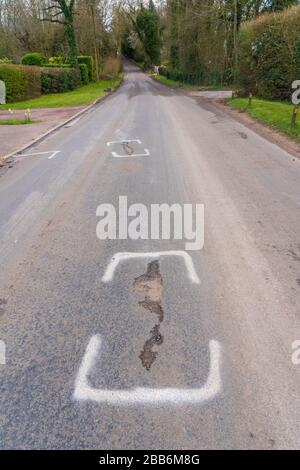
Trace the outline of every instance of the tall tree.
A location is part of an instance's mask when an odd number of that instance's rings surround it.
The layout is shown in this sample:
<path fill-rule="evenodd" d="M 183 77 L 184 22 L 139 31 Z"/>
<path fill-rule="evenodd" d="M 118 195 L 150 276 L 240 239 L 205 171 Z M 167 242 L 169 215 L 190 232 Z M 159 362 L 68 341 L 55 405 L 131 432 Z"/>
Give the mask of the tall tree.
<path fill-rule="evenodd" d="M 65 26 L 66 30 L 67 37 L 69 49 L 69 62 L 72 67 L 78 67 L 76 38 L 75 33 L 74 22 L 75 0 L 51 0 L 51 4 L 44 10 L 50 14 L 50 18 L 44 18 L 44 21 L 48 21 L 61 24 Z"/>

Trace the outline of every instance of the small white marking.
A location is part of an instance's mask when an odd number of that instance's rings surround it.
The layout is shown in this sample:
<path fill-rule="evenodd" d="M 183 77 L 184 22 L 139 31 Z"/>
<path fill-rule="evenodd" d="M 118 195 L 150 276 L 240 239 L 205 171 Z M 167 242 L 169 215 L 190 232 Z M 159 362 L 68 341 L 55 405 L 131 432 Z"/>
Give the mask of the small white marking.
<path fill-rule="evenodd" d="M 62 151 L 47 151 L 45 152 L 38 152 L 27 154 L 23 154 L 15 155 L 14 158 L 21 158 L 33 156 L 46 155 L 50 154 L 51 155 L 47 158 L 50 160 L 54 158 L 57 154 L 61 152 Z"/>
<path fill-rule="evenodd" d="M 60 151 L 55 151 L 55 153 L 54 151 L 52 155 L 48 157 L 48 160 L 50 160 L 56 157 L 56 155 L 60 153 Z"/>
<path fill-rule="evenodd" d="M 192 282 L 196 284 L 200 284 L 200 280 L 196 272 L 193 261 L 191 257 L 187 252 L 183 251 L 165 251 L 161 252 L 137 253 L 122 252 L 115 254 L 112 258 L 109 264 L 103 277 L 102 278 L 102 282 L 107 283 L 112 281 L 114 276 L 115 271 L 118 266 L 120 262 L 128 260 L 144 258 L 158 258 L 166 256 L 175 256 L 183 258 L 188 272 L 189 277 Z"/>
<path fill-rule="evenodd" d="M 0 341 L 0 365 L 6 365 L 6 346 L 4 341 Z"/>
<path fill-rule="evenodd" d="M 99 403 L 104 403 L 120 405 L 139 404 L 158 404 L 165 403 L 177 405 L 188 404 L 203 403 L 212 400 L 221 392 L 222 386 L 220 369 L 221 357 L 221 346 L 218 341 L 212 340 L 209 345 L 210 351 L 210 368 L 208 378 L 205 385 L 201 388 L 197 389 L 182 389 L 174 388 L 156 389 L 138 388 L 130 390 L 112 390 L 96 389 L 90 386 L 88 378 L 96 362 L 101 346 L 101 339 L 100 335 L 95 335 L 91 339 L 88 345 L 77 376 L 75 384 L 74 399 L 80 401 L 91 401 Z"/>
<path fill-rule="evenodd" d="M 112 145 L 119 145 L 117 144 L 121 145 L 131 143 L 136 143 L 140 145 L 143 143 L 138 139 L 133 139 L 135 140 L 128 140 L 116 141 L 108 142 L 107 145 L 109 147 Z"/>
<path fill-rule="evenodd" d="M 150 156 L 150 153 L 148 149 L 144 149 L 144 153 L 142 154 L 135 154 L 127 155 L 129 154 L 123 155 L 119 155 L 118 153 L 114 152 L 112 152 L 112 156 L 115 158 L 127 158 L 142 157 L 146 157 Z"/>

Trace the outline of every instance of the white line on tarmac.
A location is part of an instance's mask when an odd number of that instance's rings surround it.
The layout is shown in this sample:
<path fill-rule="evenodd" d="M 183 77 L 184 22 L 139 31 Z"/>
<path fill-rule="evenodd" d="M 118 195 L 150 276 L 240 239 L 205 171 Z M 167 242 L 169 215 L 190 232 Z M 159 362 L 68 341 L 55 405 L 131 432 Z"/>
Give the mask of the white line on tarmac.
<path fill-rule="evenodd" d="M 119 145 L 117 144 L 121 145 L 131 143 L 136 143 L 141 145 L 142 143 L 139 139 L 135 139 L 133 140 L 127 140 L 117 141 L 107 142 L 107 146 L 110 147 L 112 145 Z"/>
<path fill-rule="evenodd" d="M 47 158 L 50 160 L 54 158 L 57 154 L 61 152 L 62 151 L 47 151 L 45 152 L 38 152 L 27 154 L 23 154 L 15 155 L 14 158 L 20 158 L 34 156 L 46 155 L 50 154 L 51 155 Z"/>
<path fill-rule="evenodd" d="M 191 257 L 187 252 L 183 251 L 164 251 L 162 252 L 136 253 L 121 252 L 114 255 L 111 260 L 102 279 L 102 282 L 107 283 L 112 281 L 114 276 L 115 271 L 119 264 L 120 263 L 127 260 L 137 259 L 144 258 L 158 258 L 167 256 L 169 257 L 174 256 L 183 258 L 185 262 L 186 267 L 189 277 L 192 282 L 196 284 L 200 284 L 200 280 L 196 272 L 193 261 Z"/>
<path fill-rule="evenodd" d="M 0 343 L 0 365 L 6 365 L 6 346 L 5 342 L 1 340 Z"/>
<path fill-rule="evenodd" d="M 129 154 L 123 155 L 119 155 L 118 153 L 114 152 L 112 152 L 112 156 L 115 158 L 127 158 L 142 157 L 146 157 L 150 156 L 150 151 L 148 149 L 144 149 L 144 153 L 142 154 L 135 154 L 127 155 Z"/>
<path fill-rule="evenodd" d="M 80 401 L 91 401 L 99 403 L 103 403 L 120 405 L 141 404 L 170 404 L 174 405 L 193 404 L 200 404 L 214 399 L 221 391 L 222 385 L 220 369 L 221 357 L 221 346 L 219 342 L 214 340 L 210 341 L 210 370 L 206 383 L 202 388 L 196 389 L 182 389 L 174 388 L 156 389 L 138 388 L 130 390 L 115 390 L 95 389 L 89 385 L 88 377 L 94 367 L 99 354 L 102 341 L 100 335 L 95 335 L 91 339 L 88 345 L 76 379 L 74 395 L 74 399 Z"/>
<path fill-rule="evenodd" d="M 56 157 L 56 154 L 57 156 L 60 152 L 61 151 L 57 151 L 53 152 L 53 154 L 47 158 L 50 160 Z"/>

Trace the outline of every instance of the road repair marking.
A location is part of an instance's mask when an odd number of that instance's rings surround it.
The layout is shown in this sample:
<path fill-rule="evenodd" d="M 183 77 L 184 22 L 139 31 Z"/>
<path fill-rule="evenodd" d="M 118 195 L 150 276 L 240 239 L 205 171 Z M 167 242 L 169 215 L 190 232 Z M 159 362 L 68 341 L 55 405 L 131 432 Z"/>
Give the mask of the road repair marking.
<path fill-rule="evenodd" d="M 99 403 L 103 403 L 120 405 L 141 404 L 172 404 L 176 405 L 189 404 L 199 404 L 212 400 L 221 392 L 222 386 L 220 369 L 221 357 L 221 346 L 219 342 L 214 340 L 210 341 L 209 345 L 210 351 L 210 368 L 208 377 L 206 383 L 202 388 L 196 389 L 189 389 L 167 388 L 162 389 L 140 388 L 129 390 L 114 390 L 96 389 L 90 386 L 88 379 L 99 355 L 102 341 L 100 335 L 95 335 L 91 339 L 88 345 L 76 379 L 74 395 L 74 399 L 78 401 L 91 401 Z"/>
<path fill-rule="evenodd" d="M 142 144 L 141 140 L 137 139 L 131 139 L 133 140 L 128 140 L 116 141 L 108 142 L 107 145 L 109 147 L 113 145 L 118 145 L 123 146 L 126 152 L 125 154 L 119 154 L 116 152 L 112 151 L 111 153 L 113 158 L 127 158 L 142 157 L 146 157 L 150 156 L 150 152 L 149 150 L 145 148 L 143 152 L 144 153 L 134 153 L 133 147 L 129 144 L 133 144 L 135 143 L 139 145 L 143 145 Z"/>
<path fill-rule="evenodd" d="M 62 151 L 48 151 L 44 152 L 38 152 L 27 154 L 23 154 L 15 155 L 15 158 L 20 158 L 33 156 L 46 155 L 51 155 L 47 158 L 50 160 L 53 159 L 56 155 L 60 153 Z"/>
<path fill-rule="evenodd" d="M 142 154 L 137 154 L 125 155 L 121 155 L 115 152 L 112 152 L 112 156 L 115 158 L 125 158 L 142 157 L 146 157 L 150 156 L 150 151 L 148 149 L 144 149 L 144 153 Z"/>
<path fill-rule="evenodd" d="M 1 340 L 0 343 L 0 365 L 6 365 L 6 346 L 5 342 Z"/>
<path fill-rule="evenodd" d="M 132 143 L 136 143 L 140 145 L 143 143 L 138 139 L 132 139 L 134 140 L 130 140 L 116 141 L 108 142 L 107 145 L 109 147 L 112 145 L 120 145 Z"/>
<path fill-rule="evenodd" d="M 149 259 L 164 257 L 172 257 L 170 256 L 180 257 L 184 259 L 186 267 L 190 280 L 195 284 L 200 284 L 200 280 L 196 272 L 193 261 L 191 257 L 187 252 L 183 251 L 165 251 L 161 252 L 137 253 L 122 252 L 115 254 L 112 258 L 109 264 L 103 277 L 102 278 L 102 282 L 107 283 L 112 281 L 114 276 L 115 271 L 119 264 L 120 263 L 127 260 L 146 258 L 151 258 Z"/>

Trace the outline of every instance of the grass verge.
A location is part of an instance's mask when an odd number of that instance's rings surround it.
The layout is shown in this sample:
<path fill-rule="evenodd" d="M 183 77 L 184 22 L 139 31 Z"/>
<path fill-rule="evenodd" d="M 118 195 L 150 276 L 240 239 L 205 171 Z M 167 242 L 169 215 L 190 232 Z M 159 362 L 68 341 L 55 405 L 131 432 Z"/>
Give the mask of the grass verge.
<path fill-rule="evenodd" d="M 47 108 L 74 107 L 92 104 L 95 100 L 104 96 L 107 94 L 106 89 L 110 89 L 114 90 L 121 82 L 123 78 L 123 74 L 119 74 L 116 79 L 104 80 L 84 86 L 70 92 L 45 95 L 37 98 L 25 101 L 3 105 L 0 105 L 0 110 L 13 109 L 11 110 L 22 109 Z"/>
<path fill-rule="evenodd" d="M 292 111 L 294 106 L 287 102 L 273 101 L 253 98 L 252 105 L 248 107 L 246 112 L 253 118 L 262 123 L 266 124 L 272 128 L 280 131 L 300 143 L 300 116 L 298 116 L 298 121 L 295 126 L 292 126 L 291 121 Z M 227 104 L 231 107 L 238 110 L 245 110 L 248 103 L 248 98 L 235 98 L 227 100 Z"/>
<path fill-rule="evenodd" d="M 9 119 L 7 120 L 0 120 L 0 125 L 25 125 L 34 124 L 38 122 L 39 121 L 34 121 L 30 120 L 30 121 L 24 119 L 24 120 L 13 119 Z"/>

